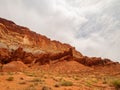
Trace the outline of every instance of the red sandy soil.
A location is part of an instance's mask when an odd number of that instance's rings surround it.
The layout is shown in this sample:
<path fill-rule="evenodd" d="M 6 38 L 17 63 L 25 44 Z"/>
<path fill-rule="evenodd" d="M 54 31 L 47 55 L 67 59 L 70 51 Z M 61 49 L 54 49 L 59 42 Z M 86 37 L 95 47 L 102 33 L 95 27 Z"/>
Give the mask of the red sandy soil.
<path fill-rule="evenodd" d="M 38 66 L 37 64 L 32 67 L 28 68 L 25 69 L 18 72 L 1 72 L 0 75 L 0 85 L 1 89 L 0 90 L 44 90 L 43 88 L 44 87 L 48 88 L 46 89 L 45 90 L 118 90 L 120 89 L 116 89 L 112 82 L 116 80 L 120 80 L 120 66 L 119 64 L 115 65 L 105 66 L 92 67 L 90 68 L 79 63 L 74 61 L 63 61 L 54 64 L 48 65 L 49 64 Z M 73 84 L 69 86 L 66 86 L 60 84 L 65 82 L 70 82 Z M 12 80 L 8 80 L 12 77 L 14 78 Z"/>

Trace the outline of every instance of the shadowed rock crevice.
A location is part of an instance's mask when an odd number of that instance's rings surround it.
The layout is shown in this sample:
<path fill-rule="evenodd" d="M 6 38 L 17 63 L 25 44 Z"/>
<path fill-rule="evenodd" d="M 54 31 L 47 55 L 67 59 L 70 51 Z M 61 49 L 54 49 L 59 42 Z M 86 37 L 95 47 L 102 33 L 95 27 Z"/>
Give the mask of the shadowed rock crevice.
<path fill-rule="evenodd" d="M 18 49 L 10 51 L 6 49 L 2 48 L 0 48 L 0 62 L 4 64 L 8 63 L 12 61 L 21 61 L 26 64 L 30 64 L 34 62 L 35 63 L 39 62 L 41 64 L 49 63 L 50 59 L 52 61 L 65 57 L 73 57 L 72 51 L 71 48 L 67 51 L 66 51 L 59 53 L 45 53 L 37 54 L 33 54 L 29 52 L 26 52 L 22 49 L 24 48 L 19 47 Z"/>

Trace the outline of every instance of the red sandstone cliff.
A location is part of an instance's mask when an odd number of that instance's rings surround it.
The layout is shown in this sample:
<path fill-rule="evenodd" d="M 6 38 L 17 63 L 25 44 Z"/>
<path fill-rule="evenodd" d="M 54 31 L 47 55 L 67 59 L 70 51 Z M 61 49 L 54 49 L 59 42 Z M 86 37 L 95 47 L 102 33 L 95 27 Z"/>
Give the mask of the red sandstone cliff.
<path fill-rule="evenodd" d="M 71 48 L 72 48 L 72 49 L 74 56 L 79 57 L 83 56 L 82 55 L 81 53 L 75 50 L 75 48 L 67 44 L 64 44 L 58 41 L 53 40 L 53 41 L 48 38 L 47 37 L 36 33 L 25 27 L 17 25 L 13 22 L 12 21 L 1 18 L 0 19 L 0 46 L 6 47 L 5 46 L 10 49 L 15 49 L 20 46 L 21 47 L 22 47 L 27 51 L 33 52 L 36 53 L 46 52 L 50 52 L 54 53 L 61 52 L 65 51 Z"/>
<path fill-rule="evenodd" d="M 22 61 L 22 63 L 29 64 L 39 63 L 41 65 L 48 63 L 51 63 L 51 61 L 57 62 L 65 60 L 68 61 L 75 61 L 81 64 L 88 66 L 102 65 L 113 64 L 117 64 L 108 59 L 104 59 L 95 57 L 90 57 L 84 56 L 79 52 L 75 50 L 75 48 L 67 44 L 64 44 L 58 41 L 53 41 L 48 38 L 45 36 L 41 35 L 29 30 L 28 28 L 17 25 L 13 22 L 2 18 L 0 18 L 0 62 L 1 64 L 5 64 L 9 63 L 13 61 Z"/>

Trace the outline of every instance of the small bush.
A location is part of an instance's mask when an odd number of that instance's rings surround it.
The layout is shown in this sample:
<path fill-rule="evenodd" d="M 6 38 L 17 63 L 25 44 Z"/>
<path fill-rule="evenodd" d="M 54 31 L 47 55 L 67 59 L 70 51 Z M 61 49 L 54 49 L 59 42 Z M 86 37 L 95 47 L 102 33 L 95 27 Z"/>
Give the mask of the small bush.
<path fill-rule="evenodd" d="M 113 86 L 118 89 L 119 87 L 120 89 L 120 80 L 113 80 L 112 83 Z"/>
<path fill-rule="evenodd" d="M 14 79 L 14 77 L 9 77 L 5 80 L 9 81 L 13 81 Z"/>
<path fill-rule="evenodd" d="M 24 89 L 25 90 L 37 90 L 34 85 L 31 84 L 31 85 Z"/>
<path fill-rule="evenodd" d="M 61 84 L 61 86 L 72 86 L 74 84 L 70 81 L 62 81 Z"/>
<path fill-rule="evenodd" d="M 78 76 L 73 76 L 73 79 L 76 80 L 80 80 Z"/>
<path fill-rule="evenodd" d="M 91 87 L 92 83 L 90 82 L 86 82 L 86 86 Z"/>
<path fill-rule="evenodd" d="M 26 84 L 26 82 L 25 81 L 21 81 L 21 82 L 18 83 L 20 84 Z"/>
<path fill-rule="evenodd" d="M 34 82 L 34 85 L 37 86 L 39 85 L 39 82 Z"/>
<path fill-rule="evenodd" d="M 8 72 L 7 71 L 8 75 L 13 75 L 13 72 Z"/>
<path fill-rule="evenodd" d="M 55 87 L 60 87 L 60 83 L 59 85 L 58 83 L 53 86 Z"/>
<path fill-rule="evenodd" d="M 42 90 L 52 90 L 51 87 L 45 86 L 44 87 L 43 85 Z"/>
<path fill-rule="evenodd" d="M 32 82 L 42 82 L 42 80 L 38 78 L 34 78 L 34 79 L 30 81 Z"/>
<path fill-rule="evenodd" d="M 36 76 L 35 73 L 26 73 L 27 76 L 35 77 Z"/>

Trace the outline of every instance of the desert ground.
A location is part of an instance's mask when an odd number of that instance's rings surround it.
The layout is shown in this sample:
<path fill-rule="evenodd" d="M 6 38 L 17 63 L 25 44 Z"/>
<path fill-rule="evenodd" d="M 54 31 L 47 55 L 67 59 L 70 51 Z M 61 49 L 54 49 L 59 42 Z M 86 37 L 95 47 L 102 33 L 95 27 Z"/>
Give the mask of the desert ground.
<path fill-rule="evenodd" d="M 82 67 L 82 65 L 80 70 L 77 66 L 76 68 L 77 63 L 72 61 L 67 62 L 65 61 L 62 69 L 58 66 L 63 64 L 63 62 L 59 63 L 59 65 L 57 63 L 58 68 L 57 66 L 55 69 L 54 65 L 50 65 L 52 66 L 45 64 L 47 65 L 39 66 L 35 65 L 29 68 L 21 70 L 22 71 L 12 72 L 0 72 L 0 90 L 120 90 L 120 70 L 119 65 L 105 66 L 104 67 L 102 66 L 88 68 L 88 70 L 85 70 L 85 67 Z M 69 70 L 66 70 L 64 69 L 64 66 L 68 66 L 65 68 Z M 115 69 L 117 70 L 114 70 Z"/>

